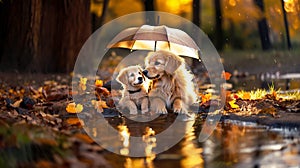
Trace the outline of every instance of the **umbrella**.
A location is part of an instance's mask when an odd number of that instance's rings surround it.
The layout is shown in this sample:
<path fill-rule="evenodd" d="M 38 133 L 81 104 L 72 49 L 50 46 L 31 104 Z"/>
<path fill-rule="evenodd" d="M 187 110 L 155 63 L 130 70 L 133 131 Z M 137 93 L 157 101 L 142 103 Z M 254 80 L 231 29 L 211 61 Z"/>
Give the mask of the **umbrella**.
<path fill-rule="evenodd" d="M 127 28 L 116 35 L 114 39 L 108 44 L 107 48 L 127 48 L 131 50 L 150 50 L 155 51 L 162 50 L 166 50 L 182 56 L 187 56 L 198 59 L 200 60 L 199 55 L 200 49 L 194 41 L 188 34 L 181 30 L 173 28 L 168 27 L 164 25 L 158 26 L 143 25 L 138 27 Z"/>

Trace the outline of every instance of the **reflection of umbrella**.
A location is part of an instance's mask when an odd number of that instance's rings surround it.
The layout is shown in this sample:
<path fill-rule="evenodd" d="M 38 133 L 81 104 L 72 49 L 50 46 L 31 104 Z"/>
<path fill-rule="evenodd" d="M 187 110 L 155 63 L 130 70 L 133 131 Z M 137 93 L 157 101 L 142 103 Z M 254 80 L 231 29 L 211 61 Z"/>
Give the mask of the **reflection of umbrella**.
<path fill-rule="evenodd" d="M 108 48 L 127 48 L 133 50 L 154 50 L 152 51 L 161 50 L 165 50 L 170 51 L 178 55 L 187 56 L 199 59 L 199 48 L 194 41 L 188 34 L 181 30 L 173 28 L 168 27 L 164 25 L 160 26 L 155 26 L 143 25 L 140 27 L 136 27 L 128 28 L 120 32 L 112 41 L 108 46 Z"/>

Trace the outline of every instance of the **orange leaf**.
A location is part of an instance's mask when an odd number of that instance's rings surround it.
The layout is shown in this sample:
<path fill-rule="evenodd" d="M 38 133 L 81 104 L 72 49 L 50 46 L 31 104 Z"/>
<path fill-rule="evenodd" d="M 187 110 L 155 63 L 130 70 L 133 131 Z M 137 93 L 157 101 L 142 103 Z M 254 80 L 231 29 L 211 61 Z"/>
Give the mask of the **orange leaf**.
<path fill-rule="evenodd" d="M 242 98 L 246 100 L 248 100 L 252 97 L 251 96 L 249 92 L 245 92 L 244 91 L 243 96 Z"/>
<path fill-rule="evenodd" d="M 83 108 L 83 105 L 79 104 L 76 105 L 75 103 L 69 103 L 66 108 L 66 111 L 69 113 L 78 113 L 82 112 Z"/>
<path fill-rule="evenodd" d="M 84 121 L 78 118 L 68 118 L 66 121 L 67 124 L 72 125 L 79 125 L 84 126 Z"/>
<path fill-rule="evenodd" d="M 85 134 L 79 133 L 78 133 L 74 135 L 75 137 L 85 142 L 90 144 L 94 142 L 93 138 L 92 140 L 91 137 Z"/>
<path fill-rule="evenodd" d="M 202 95 L 201 96 L 201 103 L 205 103 L 209 101 L 211 99 L 211 95 L 209 92 L 208 94 Z"/>
<path fill-rule="evenodd" d="M 226 79 L 224 80 L 229 80 L 232 75 L 231 74 L 231 73 L 223 71 L 222 74 L 222 78 Z"/>
<path fill-rule="evenodd" d="M 98 79 L 95 81 L 95 86 L 98 87 L 102 87 L 103 85 L 103 81 Z"/>

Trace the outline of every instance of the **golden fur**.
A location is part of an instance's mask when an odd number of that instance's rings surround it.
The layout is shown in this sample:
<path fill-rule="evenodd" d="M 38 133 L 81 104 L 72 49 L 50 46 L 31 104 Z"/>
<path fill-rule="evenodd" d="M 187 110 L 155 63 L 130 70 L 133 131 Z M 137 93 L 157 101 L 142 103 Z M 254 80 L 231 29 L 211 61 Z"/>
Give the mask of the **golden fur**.
<path fill-rule="evenodd" d="M 167 114 L 167 108 L 173 108 L 174 112 L 184 114 L 188 113 L 188 109 L 191 104 L 196 102 L 197 98 L 193 82 L 193 75 L 186 69 L 186 65 L 184 59 L 170 52 L 164 51 L 157 51 L 149 54 L 145 59 L 145 63 L 146 67 L 144 71 L 145 76 L 152 80 L 153 84 L 152 89 L 148 92 L 151 104 L 150 105 L 151 110 L 157 113 Z"/>
<path fill-rule="evenodd" d="M 138 114 L 138 106 L 141 106 L 141 113 L 143 114 L 149 111 L 148 89 L 148 83 L 147 85 L 148 80 L 143 76 L 142 70 L 140 66 L 130 66 L 121 70 L 119 74 L 116 79 L 116 80 L 122 84 L 123 88 L 122 93 L 122 97 L 120 100 L 119 104 L 121 108 L 128 108 L 130 112 L 130 114 Z"/>

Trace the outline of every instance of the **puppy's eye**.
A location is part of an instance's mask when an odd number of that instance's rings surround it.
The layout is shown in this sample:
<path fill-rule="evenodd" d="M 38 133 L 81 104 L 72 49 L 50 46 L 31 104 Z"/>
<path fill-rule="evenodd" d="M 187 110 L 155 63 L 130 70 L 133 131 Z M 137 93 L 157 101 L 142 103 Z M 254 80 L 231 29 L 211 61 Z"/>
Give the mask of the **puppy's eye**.
<path fill-rule="evenodd" d="M 156 61 L 155 61 L 154 65 L 160 65 L 160 62 Z"/>
<path fill-rule="evenodd" d="M 132 73 L 131 72 L 130 77 L 134 77 L 134 74 Z"/>
<path fill-rule="evenodd" d="M 137 73 L 140 75 L 143 73 L 139 72 Z"/>

